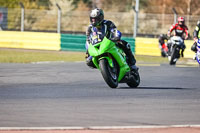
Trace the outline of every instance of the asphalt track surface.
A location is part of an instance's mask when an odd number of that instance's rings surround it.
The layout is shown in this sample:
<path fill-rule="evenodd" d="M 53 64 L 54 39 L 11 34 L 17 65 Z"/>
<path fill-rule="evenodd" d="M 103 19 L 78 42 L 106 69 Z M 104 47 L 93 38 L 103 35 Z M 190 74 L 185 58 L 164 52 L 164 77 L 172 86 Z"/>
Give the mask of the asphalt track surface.
<path fill-rule="evenodd" d="M 50 63 L 28 64 L 0 64 L 0 128 L 6 127 L 10 128 L 17 127 L 24 127 L 28 128 L 35 127 L 95 127 L 146 126 L 179 125 L 200 125 L 200 68 L 187 66 L 181 67 L 169 66 L 168 64 L 154 65 L 142 65 L 138 64 L 141 78 L 141 83 L 138 88 L 130 88 L 125 84 L 120 84 L 117 89 L 112 89 L 107 86 L 98 70 L 89 68 L 82 62 L 77 62 L 75 63 Z"/>

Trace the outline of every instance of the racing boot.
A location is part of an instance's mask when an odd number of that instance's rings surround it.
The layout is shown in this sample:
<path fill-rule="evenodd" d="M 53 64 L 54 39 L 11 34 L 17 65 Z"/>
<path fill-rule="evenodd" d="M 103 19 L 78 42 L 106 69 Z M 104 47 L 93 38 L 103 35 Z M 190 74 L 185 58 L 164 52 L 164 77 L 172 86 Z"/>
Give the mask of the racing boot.
<path fill-rule="evenodd" d="M 184 49 L 182 49 L 181 54 L 182 57 L 184 57 Z"/>
<path fill-rule="evenodd" d="M 196 58 L 197 54 L 196 52 L 194 56 L 193 55 L 193 60 L 198 60 Z"/>
<path fill-rule="evenodd" d="M 181 56 L 184 57 L 184 51 L 186 47 L 184 43 L 182 50 L 181 51 Z"/>
<path fill-rule="evenodd" d="M 128 62 L 130 69 L 134 71 L 138 71 L 139 68 L 135 65 L 136 63 L 135 57 L 134 56 L 131 51 L 130 49 L 127 53 L 126 51 L 127 58 L 128 56 Z"/>

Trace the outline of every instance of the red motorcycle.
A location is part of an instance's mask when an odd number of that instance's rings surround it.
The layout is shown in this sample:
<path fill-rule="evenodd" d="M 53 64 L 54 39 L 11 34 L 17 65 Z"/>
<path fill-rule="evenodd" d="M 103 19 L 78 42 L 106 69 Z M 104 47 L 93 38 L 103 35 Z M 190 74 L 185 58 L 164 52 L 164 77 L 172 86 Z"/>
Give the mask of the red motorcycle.
<path fill-rule="evenodd" d="M 159 45 L 161 52 L 161 56 L 164 57 L 168 57 L 168 52 L 169 50 L 167 46 L 168 38 L 166 34 L 161 34 L 159 37 Z"/>

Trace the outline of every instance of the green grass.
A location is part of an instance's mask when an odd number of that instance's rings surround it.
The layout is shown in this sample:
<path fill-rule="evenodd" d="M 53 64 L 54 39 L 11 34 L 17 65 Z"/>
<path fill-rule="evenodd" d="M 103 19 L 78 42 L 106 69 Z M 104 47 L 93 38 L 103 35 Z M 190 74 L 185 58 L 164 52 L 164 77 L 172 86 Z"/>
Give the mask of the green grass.
<path fill-rule="evenodd" d="M 135 56 L 137 63 L 168 63 L 168 59 L 166 58 L 161 57 L 157 56 L 153 56 L 141 55 L 137 55 Z"/>
<path fill-rule="evenodd" d="M 67 52 L 57 51 L 50 51 L 32 50 L 14 49 L 0 49 L 0 63 L 27 63 L 36 62 L 53 61 L 83 61 L 85 56 L 85 53 L 81 52 L 73 52 L 65 51 Z"/>
<path fill-rule="evenodd" d="M 80 61 L 85 61 L 85 52 L 79 52 L 61 51 L 52 51 L 38 50 L 34 50 L 16 49 L 10 49 L 0 48 L 0 63 L 27 63 L 36 62 L 55 61 L 63 61 L 67 62 Z M 168 59 L 166 58 L 154 56 L 146 56 L 136 55 L 135 58 L 136 56 L 137 63 L 168 63 Z M 184 58 L 181 58 L 179 62 L 182 61 L 184 62 L 188 60 Z"/>

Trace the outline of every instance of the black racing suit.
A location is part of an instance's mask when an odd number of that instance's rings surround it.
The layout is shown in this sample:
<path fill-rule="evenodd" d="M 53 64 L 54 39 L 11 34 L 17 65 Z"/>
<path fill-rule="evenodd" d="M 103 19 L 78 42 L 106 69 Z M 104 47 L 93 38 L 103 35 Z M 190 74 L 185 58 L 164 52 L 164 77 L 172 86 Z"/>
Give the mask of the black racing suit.
<path fill-rule="evenodd" d="M 194 38 L 195 38 L 199 39 L 200 37 L 200 19 L 197 23 L 197 24 L 193 33 Z M 197 47 L 197 43 L 195 41 L 191 48 L 191 50 L 195 52 L 196 53 L 197 52 L 197 48 L 195 47 Z"/>
<path fill-rule="evenodd" d="M 116 42 L 116 45 L 122 49 L 125 53 L 128 58 L 128 63 L 130 67 L 135 66 L 136 61 L 135 58 L 132 53 L 130 46 L 130 44 L 123 40 L 119 40 L 121 39 L 116 37 L 113 37 L 113 31 L 117 29 L 113 22 L 108 20 L 103 20 L 103 21 L 99 27 L 94 27 L 93 25 L 89 25 L 89 26 L 86 32 L 87 40 L 86 45 L 88 45 L 92 42 L 91 41 L 90 35 L 94 32 L 94 28 L 96 28 L 98 30 L 98 34 L 102 40 L 103 39 L 105 35 L 108 39 L 112 39 L 111 40 Z M 89 55 L 87 50 L 86 53 L 89 56 L 86 56 L 87 58 L 86 62 L 88 66 L 93 67 L 94 67 L 94 65 L 91 60 L 92 59 Z M 88 49 L 87 47 L 89 46 L 86 46 L 86 49 Z"/>
<path fill-rule="evenodd" d="M 159 46 L 162 47 L 162 45 L 166 42 L 164 41 L 169 39 L 168 38 L 166 34 L 160 34 L 159 39 Z"/>

